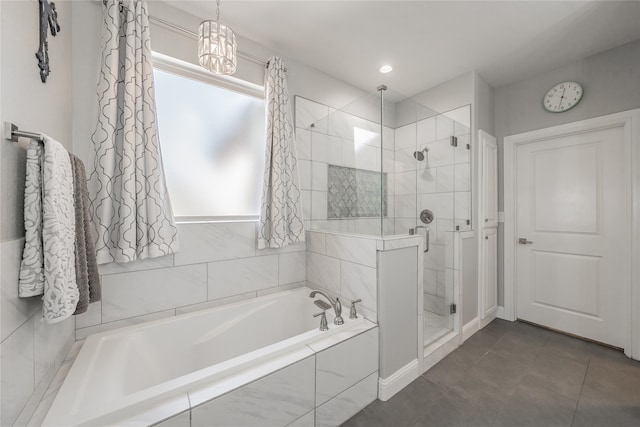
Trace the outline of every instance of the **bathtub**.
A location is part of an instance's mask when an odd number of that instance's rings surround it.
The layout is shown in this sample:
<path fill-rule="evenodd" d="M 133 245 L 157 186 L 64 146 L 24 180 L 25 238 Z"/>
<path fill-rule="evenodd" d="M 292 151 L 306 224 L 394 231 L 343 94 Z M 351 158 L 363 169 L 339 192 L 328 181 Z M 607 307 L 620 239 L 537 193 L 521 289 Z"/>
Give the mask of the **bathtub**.
<path fill-rule="evenodd" d="M 320 311 L 309 297 L 310 289 L 304 287 L 267 296 L 93 335 L 88 337 L 65 379 L 44 421 L 43 426 L 144 425 L 154 424 L 193 407 L 196 394 L 200 402 L 217 397 L 313 354 L 320 347 L 326 347 L 371 329 L 377 325 L 362 318 L 350 320 L 348 307 L 343 308 L 344 326 L 333 325 L 333 310 L 326 311 L 330 330 L 323 332 L 319 330 L 319 319 L 311 316 Z"/>

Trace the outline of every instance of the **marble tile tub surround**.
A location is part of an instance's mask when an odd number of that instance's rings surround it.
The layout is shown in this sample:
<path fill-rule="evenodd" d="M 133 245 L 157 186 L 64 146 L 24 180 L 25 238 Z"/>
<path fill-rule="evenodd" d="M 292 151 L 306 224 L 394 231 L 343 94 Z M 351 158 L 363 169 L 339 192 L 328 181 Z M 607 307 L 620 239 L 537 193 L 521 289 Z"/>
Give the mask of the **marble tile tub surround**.
<path fill-rule="evenodd" d="M 50 325 L 41 321 L 42 313 L 41 297 L 18 298 L 18 277 L 24 242 L 24 238 L 2 242 L 1 255 L 2 270 L 0 274 L 1 288 L 1 338 L 0 351 L 2 378 L 0 391 L 1 399 L 1 414 L 0 425 L 9 426 L 31 415 L 42 394 L 46 390 L 56 371 L 61 365 L 63 360 L 74 340 L 74 318 L 59 323 Z"/>
<path fill-rule="evenodd" d="M 306 234 L 307 250 L 307 287 L 324 290 L 334 297 L 340 297 L 343 307 L 343 316 L 348 315 L 351 302 L 356 299 L 362 299 L 361 303 L 356 304 L 357 312 L 373 322 L 377 322 L 377 251 L 390 250 L 411 246 L 417 246 L 421 244 L 423 238 L 419 236 L 407 236 L 377 237 L 311 230 Z"/>
<path fill-rule="evenodd" d="M 241 222 L 187 223 L 178 225 L 181 248 L 178 254 L 150 260 L 144 260 L 126 264 L 107 264 L 100 267 L 103 284 L 103 301 L 91 305 L 87 313 L 76 317 L 76 339 L 82 339 L 90 334 L 224 304 L 304 285 L 306 279 L 305 244 L 301 243 L 284 248 L 259 250 L 256 246 L 256 221 Z"/>
<path fill-rule="evenodd" d="M 378 328 L 373 323 L 365 322 L 356 328 L 332 335 L 311 344 L 292 354 L 282 355 L 268 362 L 266 366 L 255 367 L 246 372 L 233 375 L 214 386 L 204 386 L 177 398 L 149 408 L 141 414 L 135 415 L 128 425 L 173 427 L 242 425 L 247 426 L 310 426 L 319 425 L 338 426 L 377 398 L 378 360 Z M 77 342 L 67 356 L 62 367 L 40 402 L 32 418 L 24 423 L 27 427 L 40 426 L 83 343 Z"/>

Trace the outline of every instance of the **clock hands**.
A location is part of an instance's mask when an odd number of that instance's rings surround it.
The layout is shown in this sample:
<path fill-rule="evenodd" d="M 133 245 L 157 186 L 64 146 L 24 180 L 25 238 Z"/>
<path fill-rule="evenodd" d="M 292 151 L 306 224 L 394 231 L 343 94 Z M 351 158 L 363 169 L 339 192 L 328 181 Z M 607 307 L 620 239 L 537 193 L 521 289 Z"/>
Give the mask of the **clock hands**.
<path fill-rule="evenodd" d="M 558 107 L 559 109 L 561 108 L 564 97 L 565 91 L 566 91 L 566 87 L 564 87 L 563 90 L 560 100 Z"/>

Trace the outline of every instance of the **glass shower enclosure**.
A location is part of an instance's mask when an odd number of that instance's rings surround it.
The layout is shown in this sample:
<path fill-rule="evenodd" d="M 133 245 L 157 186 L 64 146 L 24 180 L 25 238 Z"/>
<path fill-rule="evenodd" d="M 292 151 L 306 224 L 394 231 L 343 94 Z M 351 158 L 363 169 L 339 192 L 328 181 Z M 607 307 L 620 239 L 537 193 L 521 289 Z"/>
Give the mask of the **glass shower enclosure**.
<path fill-rule="evenodd" d="M 297 144 L 304 214 L 306 229 L 383 237 L 414 234 L 421 235 L 425 239 L 423 256 L 424 342 L 426 346 L 451 332 L 454 328 L 455 294 L 458 264 L 455 248 L 455 231 L 471 230 L 470 140 L 470 106 L 464 106 L 448 112 L 438 112 L 384 87 L 339 109 L 299 97 L 295 101 Z"/>

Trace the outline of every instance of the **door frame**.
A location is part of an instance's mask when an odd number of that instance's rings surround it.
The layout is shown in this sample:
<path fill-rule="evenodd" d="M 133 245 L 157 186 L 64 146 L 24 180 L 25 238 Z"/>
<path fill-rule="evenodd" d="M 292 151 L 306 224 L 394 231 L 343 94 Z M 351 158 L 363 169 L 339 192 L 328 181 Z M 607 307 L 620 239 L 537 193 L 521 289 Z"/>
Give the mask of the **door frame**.
<path fill-rule="evenodd" d="M 516 320 L 516 259 L 515 252 L 517 247 L 515 226 L 516 220 L 516 150 L 518 146 L 538 142 L 549 138 L 567 136 L 609 128 L 622 127 L 624 134 L 625 172 L 625 181 L 627 185 L 625 210 L 626 216 L 625 224 L 626 236 L 625 247 L 627 255 L 625 262 L 625 326 L 626 330 L 624 352 L 629 357 L 640 360 L 640 264 L 632 261 L 640 257 L 640 108 L 627 111 L 532 131 L 505 137 L 503 147 L 504 213 L 505 217 L 503 241 L 504 257 L 503 273 L 504 283 L 504 310 L 499 310 L 501 318 L 512 321 Z"/>

